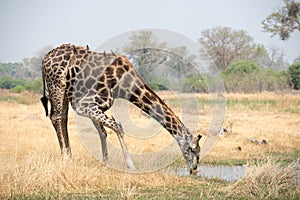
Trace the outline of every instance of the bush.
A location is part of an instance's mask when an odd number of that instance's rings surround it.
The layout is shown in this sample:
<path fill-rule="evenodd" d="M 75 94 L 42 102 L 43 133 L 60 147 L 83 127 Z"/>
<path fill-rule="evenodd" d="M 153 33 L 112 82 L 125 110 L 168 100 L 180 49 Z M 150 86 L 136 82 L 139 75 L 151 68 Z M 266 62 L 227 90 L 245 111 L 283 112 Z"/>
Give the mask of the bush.
<path fill-rule="evenodd" d="M 224 80 L 225 89 L 229 92 L 255 92 L 270 91 L 274 91 L 288 89 L 290 82 L 290 78 L 289 74 L 285 71 L 279 72 L 275 70 L 270 68 L 262 69 L 258 67 L 256 63 L 251 61 L 245 60 L 243 61 L 239 61 L 233 64 L 226 69 L 221 74 Z"/>
<path fill-rule="evenodd" d="M 290 88 L 289 86 L 290 82 L 290 78 L 287 72 L 286 71 L 282 71 L 278 72 L 273 69 L 269 68 L 265 69 L 261 69 L 258 75 L 259 84 L 258 87 L 260 92 L 265 91 L 275 91 L 282 90 Z"/>
<path fill-rule="evenodd" d="M 26 90 L 24 86 L 20 85 L 18 85 L 11 89 L 12 92 L 19 93 L 24 92 Z"/>
<path fill-rule="evenodd" d="M 148 85 L 149 85 L 151 89 L 156 90 L 168 90 L 170 88 L 170 84 L 168 79 L 161 77 L 151 77 L 149 83 L 148 81 Z"/>
<path fill-rule="evenodd" d="M 191 76 L 193 77 L 186 78 L 181 82 L 180 86 L 180 90 L 183 92 L 198 92 L 207 93 L 208 91 L 207 83 L 206 82 L 203 76 Z"/>
<path fill-rule="evenodd" d="M 25 87 L 26 90 L 35 92 L 36 93 L 42 93 L 43 91 L 43 86 L 42 79 L 35 79 L 35 80 L 27 82 L 24 87 Z"/>
<path fill-rule="evenodd" d="M 280 71 L 277 75 L 277 90 L 281 90 L 290 89 L 291 87 L 290 88 L 291 84 L 291 79 L 289 73 L 286 71 Z"/>
<path fill-rule="evenodd" d="M 227 69 L 222 71 L 222 77 L 224 81 L 225 89 L 229 92 L 253 92 L 257 91 L 258 83 L 258 77 L 257 77 L 260 70 L 256 63 L 248 60 L 242 60 L 234 63 L 227 68 Z"/>
<path fill-rule="evenodd" d="M 0 88 L 5 89 L 11 89 L 17 86 L 18 85 L 24 86 L 25 85 L 25 81 L 22 79 L 15 79 L 11 77 L 4 77 L 0 79 Z"/>
<path fill-rule="evenodd" d="M 300 62 L 296 62 L 298 63 L 295 63 L 289 66 L 288 70 L 288 74 L 290 75 L 291 80 L 291 84 L 293 88 L 293 89 L 298 90 L 300 89 Z"/>
<path fill-rule="evenodd" d="M 37 93 L 41 93 L 43 92 L 43 88 L 42 79 L 37 79 L 30 81 L 26 81 L 22 79 L 17 79 L 10 77 L 4 77 L 0 79 L 0 88 L 5 89 L 11 89 L 12 92 L 16 92 L 19 93 L 25 91 L 25 90 L 30 91 Z"/>

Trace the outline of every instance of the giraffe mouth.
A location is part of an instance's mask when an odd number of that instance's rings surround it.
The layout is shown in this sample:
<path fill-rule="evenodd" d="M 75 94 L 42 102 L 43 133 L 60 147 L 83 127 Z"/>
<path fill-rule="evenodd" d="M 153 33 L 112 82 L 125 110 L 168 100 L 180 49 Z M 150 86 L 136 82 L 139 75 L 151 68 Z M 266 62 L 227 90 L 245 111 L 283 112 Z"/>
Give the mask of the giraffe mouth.
<path fill-rule="evenodd" d="M 191 169 L 190 167 L 190 175 L 194 175 L 198 173 L 197 166 L 196 164 L 194 167 L 193 165 Z"/>

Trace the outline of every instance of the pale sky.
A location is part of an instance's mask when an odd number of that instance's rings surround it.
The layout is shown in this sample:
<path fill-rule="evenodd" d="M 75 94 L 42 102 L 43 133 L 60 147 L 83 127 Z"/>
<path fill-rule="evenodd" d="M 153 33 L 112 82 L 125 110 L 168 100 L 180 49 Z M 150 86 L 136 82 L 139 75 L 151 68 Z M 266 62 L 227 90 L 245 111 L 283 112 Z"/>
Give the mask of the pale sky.
<path fill-rule="evenodd" d="M 286 54 L 286 58 L 291 63 L 300 53 L 300 32 L 293 33 L 288 41 L 281 41 L 278 37 L 270 38 L 270 34 L 263 32 L 261 22 L 265 17 L 275 10 L 281 7 L 283 1 L 279 0 L 189 0 L 153 0 L 149 1 L 141 0 L 128 0 L 124 1 L 108 0 L 104 1 L 96 0 L 46 0 L 0 0 L 0 23 L 1 27 L 0 48 L 0 62 L 10 62 L 21 61 L 26 57 L 32 57 L 39 49 L 50 45 L 55 47 L 63 43 L 73 43 L 77 45 L 89 45 L 91 49 L 94 49 L 112 37 L 128 31 L 144 28 L 156 28 L 167 29 L 178 32 L 189 37 L 197 43 L 202 31 L 208 29 L 218 26 L 227 26 L 237 30 L 242 29 L 246 30 L 254 39 L 256 43 L 261 43 L 267 47 L 275 46 L 283 49 Z"/>

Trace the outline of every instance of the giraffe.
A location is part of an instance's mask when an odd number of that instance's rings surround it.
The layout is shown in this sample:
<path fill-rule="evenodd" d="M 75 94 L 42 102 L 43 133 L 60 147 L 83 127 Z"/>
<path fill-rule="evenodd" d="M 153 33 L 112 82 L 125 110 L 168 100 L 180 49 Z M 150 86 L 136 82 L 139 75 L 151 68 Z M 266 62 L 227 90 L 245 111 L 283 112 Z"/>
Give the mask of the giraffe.
<path fill-rule="evenodd" d="M 41 101 L 48 117 L 48 99 L 51 105 L 50 114 L 50 119 L 56 131 L 63 159 L 72 157 L 67 128 L 69 102 L 77 114 L 90 118 L 98 132 L 101 142 L 103 161 L 108 162 L 107 142 L 106 142 L 107 134 L 104 127 L 110 128 L 117 134 L 127 167 L 131 170 L 135 169 L 134 164 L 129 154 L 124 138 L 124 131 L 121 124 L 112 117 L 108 117 L 105 113 L 113 104 L 115 99 L 122 98 L 127 100 L 132 103 L 158 122 L 171 134 L 178 144 L 191 173 L 196 170 L 199 162 L 200 147 L 198 143 L 202 136 L 194 137 L 181 121 L 159 96 L 148 86 L 125 56 L 113 53 L 100 53 L 89 50 L 88 45 L 86 48 L 69 44 L 64 44 L 47 53 L 42 61 L 43 94 Z"/>

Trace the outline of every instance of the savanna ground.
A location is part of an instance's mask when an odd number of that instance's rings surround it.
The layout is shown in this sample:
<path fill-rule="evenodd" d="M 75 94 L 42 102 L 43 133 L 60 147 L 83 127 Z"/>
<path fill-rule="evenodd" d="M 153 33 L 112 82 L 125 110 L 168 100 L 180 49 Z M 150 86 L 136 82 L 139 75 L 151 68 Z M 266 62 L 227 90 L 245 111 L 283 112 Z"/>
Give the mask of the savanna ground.
<path fill-rule="evenodd" d="M 234 183 L 230 183 L 217 179 L 208 179 L 192 176 L 180 176 L 162 171 L 138 174 L 123 173 L 109 168 L 102 164 L 90 155 L 82 143 L 78 136 L 73 115 L 70 113 L 69 132 L 73 156 L 73 161 L 62 161 L 56 135 L 49 119 L 45 117 L 43 108 L 39 101 L 40 95 L 29 93 L 15 94 L 2 90 L 0 96 L 0 198 L 7 199 L 41 198 L 48 199 L 95 199 L 99 198 L 118 199 L 220 199 L 228 198 L 237 199 L 300 199 L 299 184 L 295 183 L 295 168 L 299 165 L 300 141 L 300 94 L 281 94 L 271 93 L 249 94 L 227 94 L 226 111 L 224 125 L 228 130 L 218 141 L 212 151 L 201 160 L 201 165 L 247 165 L 254 166 L 256 170 L 248 173 L 246 177 Z M 198 107 L 200 115 L 200 127 L 192 132 L 205 134 L 210 124 L 211 112 L 209 95 L 198 94 Z M 164 132 L 166 136 L 150 142 L 137 147 L 133 140 L 127 138 L 129 149 L 139 148 L 139 152 L 146 152 L 159 147 L 171 138 L 168 134 Z M 166 94 L 160 94 L 171 106 L 177 104 Z M 170 166 L 185 166 L 184 160 L 180 158 Z M 139 124 L 148 118 L 137 114 Z M 114 141 L 115 136 L 112 132 L 107 138 Z M 188 93 L 179 98 L 190 98 Z M 260 144 L 263 139 L 268 144 Z M 257 139 L 259 144 L 254 143 Z M 205 136 L 201 142 L 205 141 Z"/>

